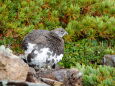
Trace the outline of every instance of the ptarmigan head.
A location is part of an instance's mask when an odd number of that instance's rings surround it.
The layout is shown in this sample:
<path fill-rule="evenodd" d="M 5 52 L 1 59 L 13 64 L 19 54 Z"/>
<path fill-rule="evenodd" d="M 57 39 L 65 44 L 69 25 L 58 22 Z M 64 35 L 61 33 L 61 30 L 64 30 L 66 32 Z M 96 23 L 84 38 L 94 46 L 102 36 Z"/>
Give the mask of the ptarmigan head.
<path fill-rule="evenodd" d="M 64 30 L 66 29 L 61 28 L 57 28 L 53 30 L 51 30 L 59 36 L 59 37 L 63 37 L 64 35 L 69 34 Z"/>

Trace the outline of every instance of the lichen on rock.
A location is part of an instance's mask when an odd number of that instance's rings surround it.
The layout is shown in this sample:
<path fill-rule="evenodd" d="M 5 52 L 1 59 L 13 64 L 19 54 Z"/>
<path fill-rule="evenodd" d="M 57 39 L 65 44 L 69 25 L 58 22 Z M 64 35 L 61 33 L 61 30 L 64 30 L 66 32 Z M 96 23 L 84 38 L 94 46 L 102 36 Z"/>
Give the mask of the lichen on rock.
<path fill-rule="evenodd" d="M 1 45 L 0 48 L 0 54 L 1 54 L 6 57 L 13 58 L 20 58 L 18 56 L 14 55 L 12 50 L 9 48 L 7 48 L 3 45 Z"/>

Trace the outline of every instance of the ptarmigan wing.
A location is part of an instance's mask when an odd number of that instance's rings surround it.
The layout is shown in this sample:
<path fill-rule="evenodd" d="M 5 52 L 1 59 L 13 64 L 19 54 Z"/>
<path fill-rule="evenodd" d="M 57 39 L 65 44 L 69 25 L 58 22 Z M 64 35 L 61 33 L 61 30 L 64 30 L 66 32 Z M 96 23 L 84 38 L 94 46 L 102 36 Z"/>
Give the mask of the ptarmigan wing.
<path fill-rule="evenodd" d="M 46 38 L 45 35 L 46 35 L 50 32 L 46 30 L 33 30 L 33 31 L 26 35 L 23 40 L 22 42 L 22 46 L 24 50 L 27 50 L 28 44 L 29 43 L 35 44 L 39 43 L 43 42 L 41 43 L 45 43 L 46 42 Z"/>

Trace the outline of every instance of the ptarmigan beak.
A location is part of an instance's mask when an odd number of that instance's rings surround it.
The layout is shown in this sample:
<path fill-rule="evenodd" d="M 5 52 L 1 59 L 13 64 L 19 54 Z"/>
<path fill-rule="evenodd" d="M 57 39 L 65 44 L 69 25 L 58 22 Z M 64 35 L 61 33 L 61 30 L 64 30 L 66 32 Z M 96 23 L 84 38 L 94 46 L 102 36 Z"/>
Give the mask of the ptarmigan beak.
<path fill-rule="evenodd" d="M 64 35 L 68 35 L 68 31 L 67 33 L 66 31 Z"/>

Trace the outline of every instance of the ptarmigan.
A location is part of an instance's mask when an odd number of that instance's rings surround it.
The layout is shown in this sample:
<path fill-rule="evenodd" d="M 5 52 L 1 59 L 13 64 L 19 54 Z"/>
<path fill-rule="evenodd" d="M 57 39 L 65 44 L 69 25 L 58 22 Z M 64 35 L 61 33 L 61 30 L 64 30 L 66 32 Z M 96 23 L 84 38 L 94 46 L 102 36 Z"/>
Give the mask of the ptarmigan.
<path fill-rule="evenodd" d="M 27 63 L 31 66 L 37 66 L 39 68 L 55 67 L 56 64 L 60 61 L 61 61 L 64 53 L 64 41 L 62 37 L 68 33 L 62 28 L 57 28 L 55 29 L 50 31 L 44 30 L 33 30 L 33 31 L 26 35 L 22 43 L 22 47 L 23 47 L 25 51 L 25 55 L 27 56 Z"/>

